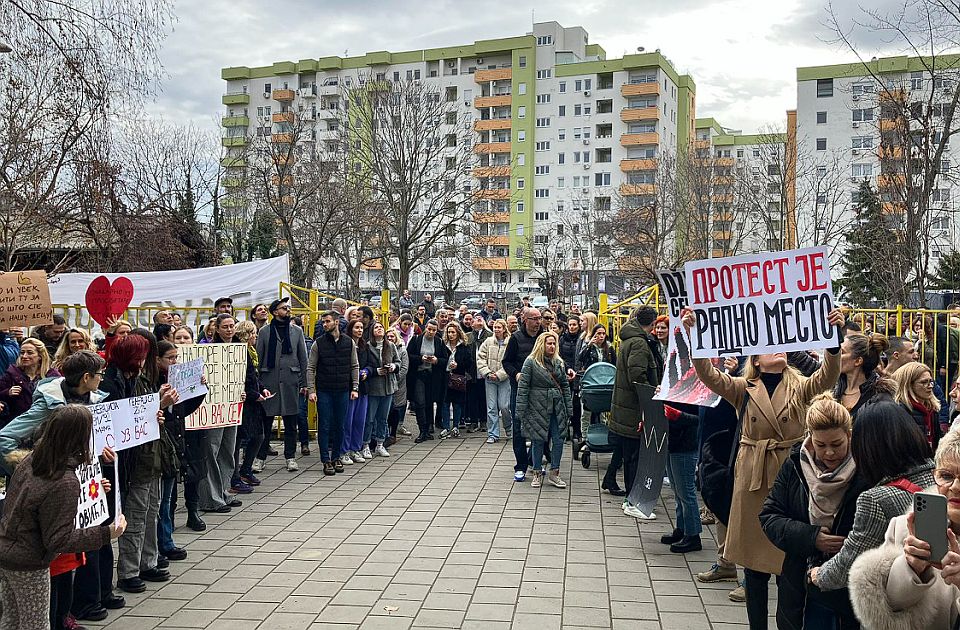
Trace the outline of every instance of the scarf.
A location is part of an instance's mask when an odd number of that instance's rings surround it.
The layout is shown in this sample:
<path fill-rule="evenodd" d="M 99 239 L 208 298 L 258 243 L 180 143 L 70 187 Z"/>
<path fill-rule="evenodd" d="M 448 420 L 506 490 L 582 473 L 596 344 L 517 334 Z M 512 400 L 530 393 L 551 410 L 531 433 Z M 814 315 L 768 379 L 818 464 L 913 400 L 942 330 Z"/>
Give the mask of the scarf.
<path fill-rule="evenodd" d="M 278 336 L 281 342 L 281 353 L 286 356 L 293 353 L 290 337 L 290 318 L 284 319 L 274 317 L 270 324 L 269 340 L 265 367 L 269 370 L 275 369 L 276 363 L 276 349 Z"/>
<path fill-rule="evenodd" d="M 929 444 L 933 447 L 934 437 L 934 412 L 921 403 L 915 401 L 911 403 L 912 407 L 922 415 L 923 419 L 923 426 L 921 427 Z"/>
<path fill-rule="evenodd" d="M 848 486 L 855 473 L 856 469 L 852 456 L 849 452 L 845 460 L 832 472 L 823 471 L 821 466 L 815 459 L 812 443 L 812 439 L 809 435 L 803 442 L 800 452 L 801 471 L 810 491 L 808 509 L 810 524 L 832 529 L 833 523 Z"/>

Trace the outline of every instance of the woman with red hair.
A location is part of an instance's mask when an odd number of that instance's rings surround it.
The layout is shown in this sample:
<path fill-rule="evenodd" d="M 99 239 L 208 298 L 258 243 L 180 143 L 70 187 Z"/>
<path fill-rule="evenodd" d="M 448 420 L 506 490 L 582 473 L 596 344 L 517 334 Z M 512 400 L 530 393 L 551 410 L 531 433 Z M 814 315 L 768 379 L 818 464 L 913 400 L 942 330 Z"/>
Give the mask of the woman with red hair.
<path fill-rule="evenodd" d="M 668 352 L 670 328 L 670 324 L 669 317 L 665 315 L 661 315 L 656 318 L 654 322 L 653 335 L 659 343 L 661 358 L 665 364 L 668 357 Z"/>

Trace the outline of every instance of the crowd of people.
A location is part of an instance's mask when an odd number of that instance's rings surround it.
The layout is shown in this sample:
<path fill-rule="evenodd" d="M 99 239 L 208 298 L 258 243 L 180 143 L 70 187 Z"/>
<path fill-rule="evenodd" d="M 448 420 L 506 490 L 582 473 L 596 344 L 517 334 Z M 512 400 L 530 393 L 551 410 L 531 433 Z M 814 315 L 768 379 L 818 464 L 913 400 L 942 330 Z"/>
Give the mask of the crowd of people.
<path fill-rule="evenodd" d="M 255 306 L 244 320 L 235 316 L 230 298 L 217 299 L 212 316 L 195 332 L 169 310 L 156 313 L 152 332 L 117 318 L 109 321 L 100 347 L 83 328 L 68 328 L 62 318 L 30 331 L 0 331 L 0 466 L 9 477 L 0 523 L 0 627 L 74 629 L 84 620 L 102 620 L 126 603 L 120 592 L 138 593 L 170 579 L 169 563 L 185 560 L 188 552 L 175 544 L 175 516 L 181 495 L 190 530 L 204 531 L 203 513 L 228 513 L 261 484 L 257 476 L 280 454 L 269 442 L 277 417 L 283 423 L 282 466 L 293 473 L 312 448 L 306 413 L 312 404 L 317 411 L 317 448 L 323 475 L 332 476 L 377 457 L 386 458 L 397 440 L 456 440 L 468 433 L 485 434 L 488 446 L 509 439 L 514 455 L 514 482 L 565 489 L 561 468 L 567 442 L 575 460 L 589 450 L 584 440 L 592 424 L 604 423 L 613 450 L 600 489 L 622 499 L 625 516 L 647 521 L 658 518 L 628 500 L 643 452 L 640 385 L 659 387 L 669 356 L 670 321 L 651 307 L 636 307 L 612 338 L 595 313 L 553 303 L 541 310 L 524 303 L 504 314 L 492 298 L 475 311 L 435 304 L 429 295 L 418 305 L 405 293 L 385 324 L 370 307 L 336 299 L 307 332 L 284 298 Z M 952 627 L 960 616 L 960 487 L 960 433 L 951 429 L 960 399 L 960 385 L 946 355 L 923 356 L 930 342 L 866 331 L 835 309 L 828 321 L 839 329 L 842 344 L 823 350 L 692 361 L 700 382 L 722 398 L 716 408 L 665 403 L 669 429 L 666 471 L 676 502 L 675 527 L 659 541 L 678 555 L 701 550 L 703 525 L 716 522 L 719 544 L 717 562 L 695 577 L 702 582 L 740 581 L 729 597 L 745 602 L 751 628 L 767 628 L 769 578 L 776 575 L 779 628 Z M 160 397 L 161 439 L 116 453 L 106 447 L 100 457 L 111 516 L 102 526 L 75 530 L 74 509 L 80 489 L 74 469 L 98 456 L 90 452 L 92 419 L 86 405 L 146 394 Z M 202 403 L 203 397 L 182 400 L 167 378 L 183 344 L 244 343 L 248 348 L 240 426 L 186 431 L 186 420 Z M 936 492 L 948 498 L 950 551 L 943 558 L 931 557 L 931 545 L 917 537 L 911 509 L 915 492 Z M 582 405 L 581 381 L 588 367 L 601 362 L 615 366 L 610 412 L 603 415 Z M 729 458 L 728 477 L 703 474 L 705 464 Z M 727 496 L 715 515 L 699 502 L 698 487 L 703 497 Z M 717 452 L 715 437 L 729 433 L 727 452 Z M 122 513 L 114 514 L 113 491 L 120 490 Z M 409 410 L 416 419 L 416 435 L 404 425 Z"/>

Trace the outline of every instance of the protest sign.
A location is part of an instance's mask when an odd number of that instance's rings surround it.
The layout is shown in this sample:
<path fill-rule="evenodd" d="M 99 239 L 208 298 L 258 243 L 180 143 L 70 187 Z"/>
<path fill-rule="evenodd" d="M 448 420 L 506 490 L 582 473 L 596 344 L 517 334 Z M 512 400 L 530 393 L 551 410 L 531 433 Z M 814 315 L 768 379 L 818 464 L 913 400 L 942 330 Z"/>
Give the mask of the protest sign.
<path fill-rule="evenodd" d="M 178 346 L 180 360 L 186 362 L 192 361 L 199 358 L 203 360 L 208 392 L 201 406 L 192 414 L 186 418 L 186 430 L 193 430 L 221 428 L 240 424 L 242 415 L 243 403 L 241 399 L 244 391 L 248 351 L 246 344 L 198 344 Z"/>
<path fill-rule="evenodd" d="M 106 445 L 119 452 L 160 438 L 160 428 L 157 418 L 160 402 L 159 393 L 153 394 L 103 402 L 88 406 L 93 415 L 94 453 L 99 456 Z"/>
<path fill-rule="evenodd" d="M 23 327 L 36 325 L 51 324 L 53 315 L 46 271 L 28 271 L 0 273 L 0 329 L 14 326 Z"/>
<path fill-rule="evenodd" d="M 636 475 L 632 487 L 628 489 L 627 500 L 645 514 L 650 515 L 658 502 L 668 457 L 668 427 L 663 404 L 653 400 L 655 389 L 649 385 L 636 383 L 635 387 L 640 402 L 641 416 L 638 420 L 640 426 L 641 442 Z"/>
<path fill-rule="evenodd" d="M 711 358 L 721 355 L 750 355 L 839 346 L 838 329 L 827 322 L 828 314 L 833 307 L 833 297 L 828 255 L 823 247 L 696 261 L 685 264 L 685 278 L 688 301 L 696 316 L 696 323 L 691 332 L 692 354 L 694 358 Z"/>
<path fill-rule="evenodd" d="M 180 402 L 207 394 L 208 389 L 201 381 L 204 371 L 204 360 L 201 356 L 191 361 L 170 365 L 168 373 L 168 383 L 178 392 Z"/>
<path fill-rule="evenodd" d="M 84 295 L 84 303 L 92 319 L 105 328 L 109 326 L 111 318 L 121 319 L 132 299 L 134 294 L 134 287 L 129 278 L 123 277 L 116 278 L 112 283 L 105 275 L 97 276 L 89 285 Z"/>
<path fill-rule="evenodd" d="M 101 524 L 109 518 L 109 512 L 106 493 L 103 489 L 103 474 L 98 456 L 94 456 L 91 465 L 82 464 L 76 468 L 76 474 L 80 482 L 80 495 L 78 499 L 78 506 L 76 520 L 76 529 L 82 529 L 87 528 Z"/>
<path fill-rule="evenodd" d="M 653 399 L 713 407 L 719 403 L 720 397 L 704 385 L 697 376 L 690 353 L 690 336 L 680 322 L 680 313 L 688 304 L 683 271 L 657 270 L 657 275 L 661 289 L 661 296 L 667 305 L 669 317 L 669 329 L 668 350 L 659 391 Z M 716 365 L 720 360 L 713 359 Z"/>

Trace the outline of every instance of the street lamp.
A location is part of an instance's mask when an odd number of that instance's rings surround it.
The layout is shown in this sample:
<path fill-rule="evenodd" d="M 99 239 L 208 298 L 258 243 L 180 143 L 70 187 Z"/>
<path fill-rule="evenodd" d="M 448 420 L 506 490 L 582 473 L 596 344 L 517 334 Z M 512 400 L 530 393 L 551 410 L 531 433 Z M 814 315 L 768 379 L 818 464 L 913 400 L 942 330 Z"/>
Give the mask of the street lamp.
<path fill-rule="evenodd" d="M 0 40 L 0 53 L 8 53 L 12 52 L 12 48 L 6 41 L 2 40 Z"/>

